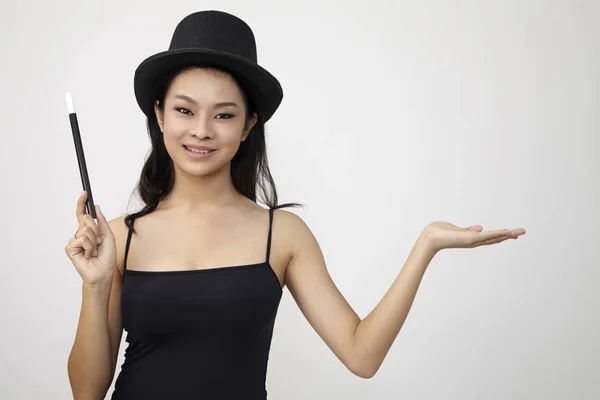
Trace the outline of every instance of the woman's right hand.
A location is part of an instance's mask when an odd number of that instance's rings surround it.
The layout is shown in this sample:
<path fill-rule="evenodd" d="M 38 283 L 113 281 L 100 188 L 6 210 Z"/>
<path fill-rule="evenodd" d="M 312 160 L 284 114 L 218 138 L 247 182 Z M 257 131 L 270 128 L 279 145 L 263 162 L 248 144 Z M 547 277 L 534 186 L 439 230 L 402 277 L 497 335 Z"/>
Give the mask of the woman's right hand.
<path fill-rule="evenodd" d="M 107 282 L 112 279 L 116 266 L 116 251 L 115 238 L 107 221 L 97 205 L 95 207 L 97 218 L 97 223 L 86 211 L 87 192 L 83 191 L 77 201 L 76 214 L 79 226 L 75 235 L 68 243 L 65 248 L 65 252 L 82 278 L 84 284 L 93 285 L 100 283 Z"/>

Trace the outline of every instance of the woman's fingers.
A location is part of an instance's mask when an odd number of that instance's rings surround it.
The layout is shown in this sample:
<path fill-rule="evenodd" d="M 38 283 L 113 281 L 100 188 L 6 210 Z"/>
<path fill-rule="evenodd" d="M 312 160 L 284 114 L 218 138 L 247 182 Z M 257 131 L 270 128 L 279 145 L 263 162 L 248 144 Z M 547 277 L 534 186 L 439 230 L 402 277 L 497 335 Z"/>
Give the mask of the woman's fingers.
<path fill-rule="evenodd" d="M 87 193 L 83 190 L 77 202 L 76 214 L 79 222 L 79 227 L 76 234 L 77 238 L 83 237 L 87 239 L 81 242 L 84 249 L 84 254 L 87 259 L 91 258 L 93 256 L 97 256 L 97 246 L 101 243 L 100 230 L 97 223 L 90 214 L 88 214 L 86 209 Z"/>
<path fill-rule="evenodd" d="M 100 209 L 100 208 L 99 204 L 95 206 L 96 210 L 97 220 L 98 231 L 98 235 L 100 238 L 105 237 L 111 239 L 112 239 L 113 235 L 112 231 L 108 222 Z"/>
<path fill-rule="evenodd" d="M 99 206 L 96 205 L 97 217 L 97 222 L 87 211 L 87 191 L 82 191 L 76 203 L 76 215 L 79 225 L 74 238 L 70 242 L 72 248 L 78 247 L 82 250 L 77 253 L 83 252 L 84 257 L 87 259 L 98 256 L 98 247 L 102 242 L 104 237 L 112 240 L 113 236 L 108 223 L 104 216 L 100 211 Z"/>
<path fill-rule="evenodd" d="M 89 259 L 91 255 L 96 255 L 96 248 L 98 244 L 97 241 L 96 236 L 90 226 L 86 226 L 79 230 L 78 229 L 77 239 L 82 239 L 82 245 L 85 250 L 85 256 Z"/>
<path fill-rule="evenodd" d="M 520 236 L 525 233 L 523 229 L 517 229 L 513 230 L 501 230 L 486 232 L 482 232 L 473 243 L 473 247 L 476 247 L 484 245 L 488 245 L 492 244 L 499 243 L 508 239 L 516 239 Z"/>
<path fill-rule="evenodd" d="M 100 236 L 100 229 L 96 221 L 89 214 L 85 214 L 82 219 L 81 226 L 80 224 L 80 229 L 89 228 L 94 238 L 99 238 Z"/>
<path fill-rule="evenodd" d="M 480 242 L 476 243 L 473 247 L 477 247 L 481 246 L 494 244 L 499 243 L 506 240 L 512 238 L 508 236 L 502 236 L 500 237 L 493 238 Z"/>
<path fill-rule="evenodd" d="M 482 243 L 489 241 L 492 241 L 503 236 L 505 236 L 505 232 L 502 230 L 496 230 L 492 231 L 488 231 L 478 232 L 470 231 L 458 234 L 462 239 L 462 245 L 456 246 L 457 247 L 474 247 L 478 246 Z"/>
<path fill-rule="evenodd" d="M 90 240 L 88 236 L 80 233 L 79 232 L 77 238 L 74 238 L 72 242 L 72 247 L 76 248 L 79 247 L 83 250 L 83 254 L 86 259 L 89 259 L 93 253 L 93 245 Z"/>
<path fill-rule="evenodd" d="M 485 231 L 478 233 L 474 236 L 474 243 L 482 243 L 491 240 L 506 238 L 517 237 L 525 233 L 523 229 L 504 229 L 500 230 Z"/>
<path fill-rule="evenodd" d="M 78 199 L 77 198 L 76 209 L 76 216 L 78 221 L 81 222 L 81 218 L 85 215 L 87 214 L 87 193 L 86 191 L 82 191 Z"/>

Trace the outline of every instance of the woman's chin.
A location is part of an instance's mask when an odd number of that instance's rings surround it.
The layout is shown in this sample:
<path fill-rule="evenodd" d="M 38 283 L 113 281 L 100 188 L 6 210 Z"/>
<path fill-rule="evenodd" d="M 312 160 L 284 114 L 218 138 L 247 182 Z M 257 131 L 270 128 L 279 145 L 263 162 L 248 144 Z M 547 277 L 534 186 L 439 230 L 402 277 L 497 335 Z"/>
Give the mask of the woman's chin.
<path fill-rule="evenodd" d="M 216 175 L 220 173 L 227 173 L 228 169 L 226 165 L 222 165 L 215 163 L 205 164 L 201 165 L 192 163 L 189 163 L 189 160 L 179 164 L 179 169 L 187 175 L 191 177 L 205 177 L 212 176 Z"/>

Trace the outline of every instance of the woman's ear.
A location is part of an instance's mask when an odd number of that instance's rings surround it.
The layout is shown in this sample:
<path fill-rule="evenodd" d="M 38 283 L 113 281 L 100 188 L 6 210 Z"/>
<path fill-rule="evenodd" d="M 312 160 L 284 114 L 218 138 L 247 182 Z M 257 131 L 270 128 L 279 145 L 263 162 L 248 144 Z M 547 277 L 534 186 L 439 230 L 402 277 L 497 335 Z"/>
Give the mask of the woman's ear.
<path fill-rule="evenodd" d="M 162 110 L 160 109 L 159 104 L 159 100 L 156 100 L 154 104 L 154 110 L 157 120 L 157 122 L 160 128 L 161 132 L 164 132 L 163 126 L 164 124 L 164 114 Z"/>
<path fill-rule="evenodd" d="M 246 126 L 244 131 L 242 135 L 242 141 L 245 141 L 252 129 L 254 127 L 258 120 L 257 114 L 253 112 L 253 114 L 246 122 Z"/>

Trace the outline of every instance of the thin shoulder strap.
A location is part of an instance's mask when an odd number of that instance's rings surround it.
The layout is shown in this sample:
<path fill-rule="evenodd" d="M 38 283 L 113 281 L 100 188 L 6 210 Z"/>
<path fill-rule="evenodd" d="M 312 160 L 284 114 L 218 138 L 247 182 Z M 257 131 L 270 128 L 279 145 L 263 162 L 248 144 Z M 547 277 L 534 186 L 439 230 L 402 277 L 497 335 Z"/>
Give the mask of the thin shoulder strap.
<path fill-rule="evenodd" d="M 131 239 L 132 234 L 132 230 L 135 220 L 135 218 L 133 218 L 131 222 L 131 228 L 129 228 L 127 237 L 126 244 L 124 259 L 123 271 L 125 271 L 126 270 L 127 258 L 129 250 Z"/>
<path fill-rule="evenodd" d="M 267 247 L 266 261 L 267 263 L 271 260 L 270 259 L 271 242 L 272 232 L 273 210 L 274 212 L 273 208 L 269 208 L 269 230 L 268 234 Z"/>

